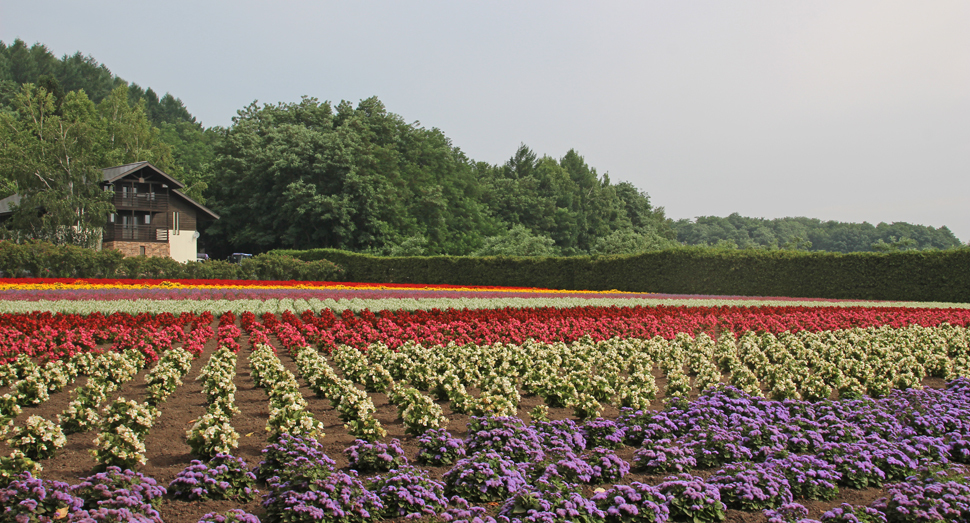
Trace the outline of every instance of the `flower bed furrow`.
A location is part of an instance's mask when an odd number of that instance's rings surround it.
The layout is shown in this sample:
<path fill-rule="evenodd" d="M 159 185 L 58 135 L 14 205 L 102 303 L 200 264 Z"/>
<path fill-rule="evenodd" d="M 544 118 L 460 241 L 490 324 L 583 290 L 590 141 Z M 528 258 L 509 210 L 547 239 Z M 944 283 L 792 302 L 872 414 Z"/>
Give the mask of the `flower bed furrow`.
<path fill-rule="evenodd" d="M 132 508 L 177 523 L 195 523 L 208 507 L 244 506 L 265 521 L 372 520 L 435 514 L 445 521 L 500 517 L 525 522 L 570 519 L 599 523 L 630 521 L 633 514 L 648 521 L 764 521 L 794 521 L 806 516 L 825 521 L 846 521 L 869 510 L 891 521 L 910 521 L 909 507 L 953 521 L 970 516 L 970 491 L 964 483 L 970 458 L 970 363 L 967 310 L 902 307 L 562 307 L 471 310 L 301 312 L 220 314 L 219 329 L 212 329 L 213 314 L 0 314 L 0 345 L 10 363 L 0 366 L 1 386 L 22 382 L 32 368 L 51 369 L 41 388 L 97 415 L 79 430 L 122 438 L 94 448 L 97 462 L 153 471 L 170 492 L 130 501 Z M 14 476 L 18 468 L 65 479 L 57 467 L 39 472 L 20 455 L 0 459 L 0 507 L 44 488 L 72 493 L 64 514 L 90 509 L 91 492 Z M 147 365 L 145 385 L 129 380 L 122 395 L 147 399 L 148 405 L 99 395 L 97 383 L 123 383 Z M 70 363 L 93 389 L 58 390 L 57 368 Z M 0 409 L 19 409 L 14 427 L 24 427 L 33 407 L 15 388 Z M 149 430 L 162 419 L 177 426 L 178 442 L 153 437 Z M 70 445 L 50 459 L 17 434 L 15 444 L 32 453 L 41 464 L 58 463 Z M 197 381 L 183 382 L 195 357 L 206 355 Z M 241 429 L 236 426 L 236 390 L 247 395 Z M 236 365 L 237 350 L 249 344 L 249 365 Z M 273 443 L 253 477 L 267 434 Z M 246 373 L 266 392 L 266 400 L 257 398 Z M 184 417 L 165 406 L 174 401 L 192 413 Z M 110 474 L 87 483 L 123 481 Z M 253 502 L 258 487 L 264 495 L 262 509 Z M 297 376 L 310 387 L 302 393 Z M 163 406 L 162 418 L 150 409 Z"/>

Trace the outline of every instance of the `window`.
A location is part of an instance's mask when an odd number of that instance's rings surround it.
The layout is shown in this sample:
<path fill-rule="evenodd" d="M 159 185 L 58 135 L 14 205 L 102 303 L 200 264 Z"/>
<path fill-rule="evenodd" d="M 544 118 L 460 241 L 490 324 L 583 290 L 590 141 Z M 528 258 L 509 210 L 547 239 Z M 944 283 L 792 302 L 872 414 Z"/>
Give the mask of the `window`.
<path fill-rule="evenodd" d="M 109 216 L 109 222 L 111 223 L 115 223 L 116 221 L 116 214 L 112 213 Z"/>
<path fill-rule="evenodd" d="M 139 255 L 144 256 L 146 255 L 146 250 L 145 246 L 139 246 Z"/>
<path fill-rule="evenodd" d="M 151 224 L 151 214 L 146 214 L 144 218 L 144 222 L 146 225 Z"/>
<path fill-rule="evenodd" d="M 173 211 L 173 226 L 174 234 L 178 235 L 179 234 L 180 226 L 180 218 L 179 211 Z"/>

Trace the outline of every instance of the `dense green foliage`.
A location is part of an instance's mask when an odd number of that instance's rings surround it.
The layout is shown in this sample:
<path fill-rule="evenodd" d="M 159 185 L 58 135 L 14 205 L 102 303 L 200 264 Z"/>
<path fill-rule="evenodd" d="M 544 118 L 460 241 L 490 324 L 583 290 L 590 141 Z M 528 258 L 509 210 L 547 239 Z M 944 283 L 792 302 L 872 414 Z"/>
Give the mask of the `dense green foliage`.
<path fill-rule="evenodd" d="M 46 238 L 57 242 L 84 243 L 63 235 L 73 216 L 80 216 L 84 231 L 95 228 L 109 205 L 102 194 L 89 190 L 99 168 L 146 159 L 188 186 L 184 192 L 219 213 L 223 219 L 203 226 L 201 246 L 218 259 L 233 251 L 258 253 L 274 249 L 332 248 L 384 256 L 473 255 L 478 256 L 547 256 L 608 255 L 658 251 L 684 245 L 704 245 L 721 249 L 807 250 L 840 252 L 945 249 L 961 245 L 949 230 L 900 223 L 871 225 L 792 218 L 765 220 L 732 215 L 671 222 L 643 191 L 627 182 L 613 184 L 572 149 L 559 158 L 538 155 L 523 144 L 504 165 L 472 161 L 438 129 L 428 129 L 387 111 L 378 98 L 334 105 L 308 97 L 297 103 L 251 105 L 239 111 L 230 128 L 204 128 L 177 98 L 122 80 L 93 58 L 77 53 L 57 58 L 42 44 L 29 46 L 19 39 L 0 46 L 0 198 L 16 192 L 26 197 L 23 213 L 6 225 L 17 231 L 8 237 Z"/>
<path fill-rule="evenodd" d="M 306 260 L 327 259 L 343 267 L 348 281 L 505 286 L 533 286 L 557 289 L 619 290 L 638 292 L 703 295 L 778 296 L 818 298 L 967 302 L 970 298 L 970 248 L 880 253 L 813 253 L 783 250 L 738 250 L 681 247 L 633 255 L 553 257 L 380 257 L 329 249 L 275 252 Z"/>
<path fill-rule="evenodd" d="M 797 217 L 770 219 L 742 217 L 736 213 L 724 218 L 709 216 L 699 217 L 694 220 L 677 220 L 673 225 L 678 241 L 688 245 L 703 245 L 732 248 L 748 248 L 787 249 L 838 252 L 879 251 L 891 251 L 917 249 L 947 249 L 961 246 L 960 242 L 947 227 L 935 228 L 899 222 L 889 224 L 849 223 Z"/>
<path fill-rule="evenodd" d="M 168 257 L 125 257 L 117 250 L 94 250 L 71 245 L 55 245 L 48 242 L 32 241 L 19 244 L 0 240 L 0 277 L 112 278 L 231 279 L 266 280 L 339 281 L 344 278 L 344 270 L 334 263 L 324 260 L 303 261 L 289 256 L 264 254 L 245 260 L 238 264 L 221 261 L 182 264 Z"/>
<path fill-rule="evenodd" d="M 560 159 L 540 157 L 523 145 L 505 165 L 497 166 L 472 162 L 438 129 L 426 129 L 388 112 L 376 97 L 365 100 L 355 107 L 344 101 L 335 108 L 328 103 L 305 97 L 299 104 L 253 105 L 241 111 L 216 147 L 215 172 L 220 173 L 210 192 L 213 209 L 223 217 L 206 231 L 217 251 L 233 248 L 255 253 L 276 248 L 329 247 L 376 254 L 585 254 L 602 239 L 617 231 L 655 239 L 641 244 L 662 245 L 664 239 L 673 237 L 662 210 L 651 207 L 648 196 L 628 184 L 612 185 L 607 177 L 601 177 L 573 150 Z"/>
<path fill-rule="evenodd" d="M 14 113 L 0 112 L 0 177 L 12 182 L 21 198 L 8 225 L 14 238 L 21 236 L 77 245 L 96 246 L 107 215 L 114 211 L 109 194 L 101 190 L 102 166 L 145 160 L 167 165 L 170 149 L 157 140 L 158 130 L 150 125 L 140 107 L 129 105 L 126 85 L 119 86 L 97 105 L 86 96 L 84 91 L 71 91 L 57 101 L 55 94 L 27 82 L 13 100 Z"/>
<path fill-rule="evenodd" d="M 83 56 L 80 52 L 57 59 L 43 44 L 28 45 L 18 39 L 8 46 L 0 41 L 0 112 L 23 119 L 22 105 L 18 99 L 23 91 L 23 85 L 30 84 L 53 95 L 53 115 L 61 116 L 63 104 L 83 92 L 84 97 L 99 107 L 108 99 L 115 98 L 112 104 L 116 107 L 122 107 L 121 100 L 117 100 L 117 93 L 122 92 L 126 95 L 125 111 L 130 115 L 147 120 L 164 151 L 146 159 L 188 186 L 184 193 L 203 202 L 213 156 L 212 145 L 220 130 L 216 128 L 204 129 L 189 112 L 181 101 L 169 94 L 160 97 L 150 88 L 145 89 L 134 83 L 129 83 L 113 74 L 104 64 L 99 64 L 92 56 Z M 8 178 L 0 178 L 0 199 L 17 191 L 17 187 Z M 107 164 L 99 167 L 116 166 L 106 159 Z M 107 148 L 103 141 L 102 148 Z"/>

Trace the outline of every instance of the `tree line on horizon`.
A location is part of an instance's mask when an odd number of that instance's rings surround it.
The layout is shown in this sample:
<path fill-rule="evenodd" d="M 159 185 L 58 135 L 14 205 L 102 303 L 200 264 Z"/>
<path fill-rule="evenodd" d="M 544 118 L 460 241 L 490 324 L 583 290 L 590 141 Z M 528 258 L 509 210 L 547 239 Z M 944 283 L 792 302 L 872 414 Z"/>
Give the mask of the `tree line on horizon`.
<path fill-rule="evenodd" d="M 103 167 L 147 160 L 187 185 L 186 193 L 223 216 L 203 229 L 201 243 L 212 254 L 326 247 L 382 255 L 564 255 L 632 253 L 688 245 L 705 245 L 712 248 L 781 249 L 848 252 L 954 248 L 962 245 L 947 227 L 935 228 L 899 222 L 874 225 L 803 218 L 757 219 L 733 214 L 725 218 L 711 216 L 675 221 L 667 218 L 663 207 L 654 206 L 647 193 L 628 182 L 614 183 L 572 149 L 559 158 L 537 154 L 523 143 L 503 165 L 471 160 L 438 128 L 428 129 L 388 111 L 377 97 L 335 104 L 307 97 L 296 103 L 252 104 L 238 111 L 229 127 L 203 127 L 178 98 L 122 80 L 92 57 L 78 53 L 57 58 L 42 44 L 27 45 L 18 38 L 9 46 L 0 41 L 0 198 L 17 192 L 24 198 L 20 210 L 5 224 L 7 237 L 18 232 L 41 238 L 46 230 L 83 220 L 95 229 L 111 207 L 104 194 L 92 189 Z"/>

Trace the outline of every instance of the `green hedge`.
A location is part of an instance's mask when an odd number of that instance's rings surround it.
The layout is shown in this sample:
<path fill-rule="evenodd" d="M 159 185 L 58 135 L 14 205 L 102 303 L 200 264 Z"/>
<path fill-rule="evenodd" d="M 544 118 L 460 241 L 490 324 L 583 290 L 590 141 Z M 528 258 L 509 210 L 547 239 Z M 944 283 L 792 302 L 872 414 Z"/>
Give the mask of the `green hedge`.
<path fill-rule="evenodd" d="M 261 254 L 237 264 L 221 261 L 179 263 L 171 258 L 138 256 L 125 258 L 118 250 L 103 250 L 99 251 L 68 245 L 55 245 L 37 241 L 19 244 L 3 240 L 0 244 L 0 274 L 4 277 L 99 278 L 243 279 L 260 280 L 342 281 L 345 273 L 341 267 L 324 259 L 317 259 L 309 262 L 283 255 Z"/>
<path fill-rule="evenodd" d="M 558 289 L 616 290 L 676 294 L 803 297 L 884 300 L 970 302 L 970 249 L 884 253 L 828 253 L 789 251 L 716 250 L 707 248 L 685 247 L 635 255 L 549 258 L 473 257 L 378 257 L 330 249 L 299 251 L 280 250 L 272 252 L 306 260 L 327 259 L 345 268 L 347 281 L 512 286 L 531 286 Z"/>

